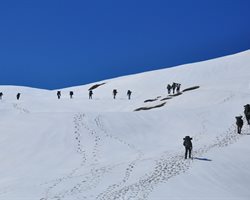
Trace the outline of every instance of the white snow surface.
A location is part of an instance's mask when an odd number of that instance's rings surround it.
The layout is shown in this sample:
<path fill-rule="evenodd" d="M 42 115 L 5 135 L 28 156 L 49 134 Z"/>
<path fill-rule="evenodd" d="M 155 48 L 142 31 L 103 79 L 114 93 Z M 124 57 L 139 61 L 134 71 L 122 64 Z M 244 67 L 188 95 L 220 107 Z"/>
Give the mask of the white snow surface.
<path fill-rule="evenodd" d="M 0 104 L 0 200 L 164 200 L 197 199 L 250 200 L 250 128 L 247 124 L 245 118 L 242 134 L 236 134 L 235 116 L 243 114 L 243 106 L 250 103 L 250 50 L 241 53 L 212 60 L 112 79 L 82 86 L 61 89 L 63 98 L 57 99 L 56 90 L 52 91 L 18 86 L 0 86 L 0 91 L 4 94 Z M 168 97 L 166 85 L 173 82 L 181 83 L 181 90 L 195 86 L 201 87 L 184 93 L 166 100 L 161 99 Z M 184 159 L 183 139 L 187 134 L 193 138 L 193 159 Z M 94 94 L 92 100 L 88 100 L 88 90 L 92 85 L 106 83 L 93 90 Z M 137 108 L 155 106 L 167 102 L 163 107 L 135 112 Z M 128 101 L 126 93 L 129 88 L 132 92 L 132 99 Z M 117 98 L 113 100 L 112 93 L 113 88 L 118 90 Z M 74 91 L 73 99 L 68 98 L 70 90 Z M 15 95 L 21 92 L 21 97 L 18 102 Z M 155 101 L 144 103 L 147 99 L 156 99 Z"/>

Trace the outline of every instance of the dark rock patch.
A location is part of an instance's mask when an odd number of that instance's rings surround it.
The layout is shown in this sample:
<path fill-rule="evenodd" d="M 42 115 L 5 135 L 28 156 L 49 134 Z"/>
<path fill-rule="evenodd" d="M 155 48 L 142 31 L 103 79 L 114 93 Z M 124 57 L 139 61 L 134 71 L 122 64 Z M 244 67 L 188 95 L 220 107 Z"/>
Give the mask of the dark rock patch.
<path fill-rule="evenodd" d="M 165 101 L 164 103 L 156 105 L 157 106 L 145 107 L 141 107 L 134 110 L 135 111 L 147 110 L 151 110 L 152 109 L 161 107 L 165 105 L 166 103 Z"/>
<path fill-rule="evenodd" d="M 88 90 L 93 90 L 107 83 L 102 83 L 100 84 L 96 84 L 90 87 Z"/>
<path fill-rule="evenodd" d="M 149 99 L 144 101 L 144 103 L 157 101 L 160 97 L 161 99 L 161 96 L 158 96 L 154 99 Z"/>
<path fill-rule="evenodd" d="M 192 86 L 194 87 L 187 88 L 182 91 L 183 92 L 194 90 L 200 88 L 200 86 Z"/>
<path fill-rule="evenodd" d="M 157 101 L 159 99 L 155 98 L 157 99 L 149 99 L 144 101 L 144 103 Z"/>
<path fill-rule="evenodd" d="M 162 99 L 159 101 L 163 101 L 167 100 L 172 99 L 171 97 L 167 97 Z"/>

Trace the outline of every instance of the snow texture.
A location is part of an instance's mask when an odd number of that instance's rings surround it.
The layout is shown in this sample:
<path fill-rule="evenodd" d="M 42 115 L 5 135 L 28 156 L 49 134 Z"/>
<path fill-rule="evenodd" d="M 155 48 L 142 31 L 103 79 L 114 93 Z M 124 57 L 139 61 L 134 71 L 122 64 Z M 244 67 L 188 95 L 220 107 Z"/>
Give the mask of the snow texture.
<path fill-rule="evenodd" d="M 61 89 L 62 95 L 61 99 L 57 99 L 56 91 L 51 91 L 24 87 L 10 86 L 0 86 L 0 91 L 4 94 L 0 103 L 0 161 L 0 200 L 137 200 L 224 199 L 250 200 L 249 186 L 250 182 L 250 128 L 246 123 L 245 118 L 242 134 L 236 134 L 235 116 L 243 114 L 243 106 L 250 103 L 250 50 L 241 53 L 212 60 L 112 79 L 82 86 Z M 183 139 L 187 134 L 193 138 L 193 159 L 184 159 Z M 168 96 L 166 86 L 173 82 L 181 83 L 181 94 Z M 92 100 L 87 99 L 90 87 L 94 87 Z M 131 101 L 126 97 L 127 89 L 132 91 Z M 117 98 L 113 99 L 112 92 L 114 88 L 118 90 Z M 74 91 L 74 98 L 70 100 L 69 91 Z M 22 93 L 20 100 L 15 100 L 18 92 Z"/>

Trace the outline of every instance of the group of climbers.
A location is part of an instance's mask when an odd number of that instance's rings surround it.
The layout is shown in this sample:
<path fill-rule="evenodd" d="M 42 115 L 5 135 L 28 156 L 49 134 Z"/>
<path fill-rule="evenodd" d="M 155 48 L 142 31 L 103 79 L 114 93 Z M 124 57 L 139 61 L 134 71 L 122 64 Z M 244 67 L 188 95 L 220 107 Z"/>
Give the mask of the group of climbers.
<path fill-rule="evenodd" d="M 168 84 L 167 86 L 168 94 L 170 94 L 172 89 L 172 93 L 174 94 L 176 93 L 174 92 L 179 93 L 180 91 L 181 84 L 179 83 L 177 83 L 173 82 L 172 85 Z"/>
<path fill-rule="evenodd" d="M 192 150 L 193 146 L 192 143 L 192 139 L 189 135 L 182 139 L 184 140 L 183 144 L 185 148 L 185 159 L 190 158 L 192 158 Z M 168 90 L 168 94 L 171 94 L 171 88 L 174 95 L 175 93 L 175 89 L 178 94 L 180 92 L 180 88 L 181 84 L 177 83 L 173 83 L 172 86 L 168 84 L 167 88 Z M 242 128 L 244 123 L 243 118 L 243 116 L 239 115 L 241 116 L 236 116 L 237 133 L 240 134 L 241 134 Z M 250 125 L 250 104 L 246 104 L 244 107 L 244 111 L 245 117 L 247 121 L 247 124 Z M 118 93 L 117 89 L 114 89 L 112 93 L 113 95 L 113 99 L 116 99 L 116 97 Z M 129 101 L 131 98 L 131 94 L 132 94 L 131 90 L 129 90 L 128 89 L 127 94 Z M 92 99 L 93 94 L 93 90 L 89 90 L 89 99 Z M 61 97 L 61 91 L 57 91 L 57 96 L 59 100 Z M 71 91 L 69 93 L 71 100 L 73 97 L 74 93 L 75 92 Z M 17 93 L 16 97 L 18 101 L 20 99 L 21 93 Z M 3 95 L 2 91 L 1 93 L 0 91 L 0 100 L 2 99 Z"/>
<path fill-rule="evenodd" d="M 21 93 L 17 93 L 16 97 L 18 101 L 20 99 L 21 95 Z M 3 94 L 3 92 L 0 92 L 0 100 L 2 100 Z"/>
<path fill-rule="evenodd" d="M 112 93 L 113 95 L 113 99 L 116 99 L 116 96 L 118 93 L 117 89 L 114 89 Z M 128 98 L 130 101 L 131 97 L 132 91 L 130 90 L 128 90 L 127 93 Z M 89 99 L 92 99 L 93 95 L 93 90 L 89 90 Z M 61 91 L 57 91 L 57 96 L 59 100 L 61 97 Z M 75 92 L 71 91 L 69 93 L 71 100 L 73 97 L 74 93 Z"/>
<path fill-rule="evenodd" d="M 172 89 L 172 93 L 175 94 L 175 92 L 177 93 L 181 92 L 180 91 L 181 84 L 179 83 L 177 83 L 173 82 L 172 85 L 168 84 L 167 86 L 168 94 L 170 94 Z M 112 93 L 113 95 L 113 99 L 116 99 L 116 97 L 118 93 L 117 89 L 114 89 Z M 127 94 L 129 101 L 131 98 L 132 92 L 133 91 L 129 90 L 128 89 Z M 93 91 L 91 90 L 89 90 L 89 99 L 92 99 L 93 95 Z M 61 97 L 61 91 L 57 91 L 57 98 L 60 99 Z M 72 92 L 71 90 L 69 93 L 70 98 L 72 99 L 74 94 L 73 90 Z M 16 96 L 17 100 L 19 100 L 21 95 L 21 93 L 18 93 Z M 3 94 L 4 93 L 0 92 L 0 101 L 2 98 Z"/>
<path fill-rule="evenodd" d="M 187 159 L 187 157 L 191 158 L 191 154 L 193 146 L 191 140 L 193 139 L 189 136 L 185 136 L 187 137 L 183 138 L 184 141 L 183 144 L 185 147 L 185 159 Z M 241 134 L 242 128 L 244 123 L 243 118 L 244 117 L 240 115 L 235 117 L 236 119 L 237 133 L 240 134 Z M 248 125 L 250 125 L 250 104 L 246 104 L 244 107 L 244 114 Z"/>

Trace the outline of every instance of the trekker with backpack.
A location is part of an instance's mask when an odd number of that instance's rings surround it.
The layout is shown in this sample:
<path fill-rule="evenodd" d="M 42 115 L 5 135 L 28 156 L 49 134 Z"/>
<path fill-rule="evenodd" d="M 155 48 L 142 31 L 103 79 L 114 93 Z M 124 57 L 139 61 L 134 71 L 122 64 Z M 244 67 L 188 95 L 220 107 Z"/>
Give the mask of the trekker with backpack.
<path fill-rule="evenodd" d="M 173 82 L 172 86 L 173 92 L 174 95 L 175 93 L 176 85 L 177 84 Z"/>
<path fill-rule="evenodd" d="M 192 146 L 192 141 L 191 143 L 192 138 L 188 136 L 186 136 L 186 137 L 182 139 L 184 140 L 183 144 L 185 147 L 185 158 L 186 160 L 189 153 L 189 158 L 191 158 Z"/>
<path fill-rule="evenodd" d="M 180 91 L 181 84 L 179 83 L 177 84 L 176 85 L 176 92 L 179 93 Z"/>
<path fill-rule="evenodd" d="M 59 100 L 61 96 L 61 91 L 57 91 L 57 96 Z"/>
<path fill-rule="evenodd" d="M 170 94 L 172 88 L 170 84 L 167 85 L 168 94 Z"/>
<path fill-rule="evenodd" d="M 244 112 L 248 125 L 250 125 L 250 105 L 248 104 L 244 106 Z"/>
<path fill-rule="evenodd" d="M 91 90 L 89 90 L 89 99 L 92 99 L 93 91 Z"/>
<path fill-rule="evenodd" d="M 71 100 L 73 97 L 73 93 L 74 95 L 73 91 L 69 91 L 71 92 L 69 93 L 70 95 Z"/>
<path fill-rule="evenodd" d="M 129 100 L 131 99 L 131 95 L 133 93 L 129 90 L 128 89 L 127 94 Z"/>
<path fill-rule="evenodd" d="M 3 93 L 1 91 L 0 94 L 0 100 L 2 100 Z"/>
<path fill-rule="evenodd" d="M 117 93 L 118 93 L 116 89 L 114 89 L 113 92 L 113 97 L 115 100 Z"/>
<path fill-rule="evenodd" d="M 236 118 L 237 132 L 239 134 L 241 134 L 242 126 L 243 128 L 243 123 L 244 123 L 242 119 L 242 116 L 237 116 L 234 118 Z"/>
<path fill-rule="evenodd" d="M 16 96 L 17 100 L 21 99 L 20 98 L 20 95 L 22 94 L 18 93 Z"/>

